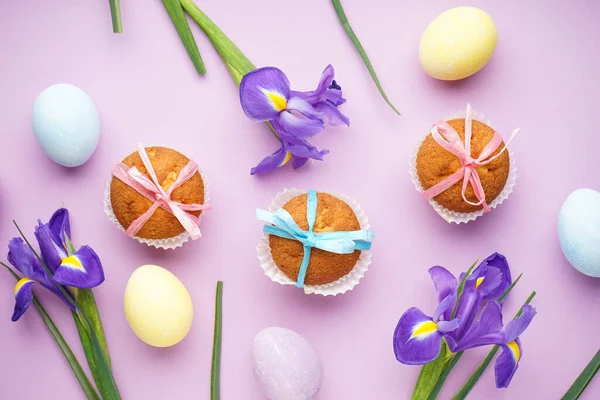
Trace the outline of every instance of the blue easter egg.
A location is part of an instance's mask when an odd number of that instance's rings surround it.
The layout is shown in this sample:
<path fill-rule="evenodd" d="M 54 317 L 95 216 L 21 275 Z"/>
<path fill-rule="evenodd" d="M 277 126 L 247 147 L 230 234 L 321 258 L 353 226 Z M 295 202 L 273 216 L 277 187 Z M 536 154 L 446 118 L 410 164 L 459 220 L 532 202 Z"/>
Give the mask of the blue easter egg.
<path fill-rule="evenodd" d="M 564 255 L 573 267 L 584 274 L 593 277 L 600 277 L 600 192 L 590 189 L 578 189 L 571 193 L 563 204 L 558 217 L 558 237 Z"/>
<path fill-rule="evenodd" d="M 95 106 L 90 98 L 84 91 L 73 85 L 67 84 L 55 84 L 45 89 L 35 100 L 32 117 L 32 128 L 37 140 L 45 154 L 55 162 L 66 167 L 76 167 L 85 163 L 93 154 L 97 146 L 99 138 L 99 117 Z"/>

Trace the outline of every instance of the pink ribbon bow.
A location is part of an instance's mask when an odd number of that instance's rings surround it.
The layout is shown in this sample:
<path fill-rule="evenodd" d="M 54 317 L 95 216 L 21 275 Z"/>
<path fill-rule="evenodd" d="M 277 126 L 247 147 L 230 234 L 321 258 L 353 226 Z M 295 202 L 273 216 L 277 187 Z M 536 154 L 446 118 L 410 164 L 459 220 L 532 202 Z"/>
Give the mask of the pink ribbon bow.
<path fill-rule="evenodd" d="M 192 160 L 181 170 L 175 182 L 165 191 L 162 187 L 158 179 L 145 149 L 142 144 L 138 143 L 137 150 L 146 169 L 151 178 L 150 179 L 140 172 L 135 166 L 130 168 L 123 163 L 117 164 L 112 171 L 113 175 L 120 180 L 154 203 L 147 211 L 138 218 L 132 222 L 125 232 L 129 237 L 134 237 L 153 214 L 159 206 L 173 214 L 193 239 L 197 239 L 202 236 L 199 227 L 200 218 L 190 213 L 190 211 L 206 210 L 212 208 L 208 205 L 196 204 L 184 204 L 171 200 L 170 196 L 175 189 L 180 186 L 192 177 L 198 170 L 197 164 Z"/>
<path fill-rule="evenodd" d="M 471 146 L 472 126 L 471 105 L 467 104 L 465 120 L 465 139 L 463 144 L 457 132 L 447 122 L 441 122 L 434 125 L 430 132 L 435 141 L 445 149 L 459 158 L 462 167 L 450 176 L 423 192 L 424 197 L 430 200 L 451 187 L 463 178 L 462 191 L 462 197 L 465 202 L 474 206 L 483 206 L 484 212 L 490 211 L 485 195 L 480 178 L 477 171 L 477 166 L 488 164 L 500 156 L 507 148 L 510 143 L 518 132 L 520 128 L 515 129 L 509 139 L 504 145 L 500 152 L 493 157 L 489 158 L 496 150 L 502 142 L 501 136 L 495 131 L 491 141 L 486 145 L 477 159 L 471 158 Z M 469 183 L 471 184 L 475 196 L 479 201 L 475 203 L 470 201 L 466 198 L 466 191 Z"/>

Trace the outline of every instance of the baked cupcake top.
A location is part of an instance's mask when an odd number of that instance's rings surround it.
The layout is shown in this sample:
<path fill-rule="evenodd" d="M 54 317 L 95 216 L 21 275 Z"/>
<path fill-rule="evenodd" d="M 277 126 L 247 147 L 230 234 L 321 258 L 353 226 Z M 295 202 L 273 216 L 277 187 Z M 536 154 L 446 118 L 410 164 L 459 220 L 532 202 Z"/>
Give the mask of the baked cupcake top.
<path fill-rule="evenodd" d="M 429 189 L 443 181 L 463 167 L 459 157 L 441 146 L 430 133 L 423 141 L 418 150 L 416 161 L 416 167 L 417 175 L 424 190 Z M 510 167 L 510 161 L 508 152 L 504 150 L 504 142 L 500 141 L 495 151 L 485 159 L 491 158 L 502 153 L 486 165 L 475 165 L 485 196 L 485 203 L 490 204 L 501 193 L 504 188 L 508 178 Z M 462 195 L 463 179 L 460 180 L 444 191 L 432 198 L 442 206 L 449 210 L 461 213 L 468 213 L 480 210 L 485 206 L 481 205 L 473 205 L 465 202 Z M 473 159 L 478 159 L 484 149 L 494 137 L 495 130 L 480 121 L 472 120 L 472 134 L 470 144 L 471 148 L 470 154 Z M 465 139 L 465 118 L 451 120 L 446 122 L 458 134 L 463 144 Z M 473 184 L 466 186 L 465 196 L 469 202 L 476 203 L 480 202 L 474 193 Z"/>
<path fill-rule="evenodd" d="M 318 248 L 312 248 L 304 281 L 305 285 L 320 285 L 334 282 L 346 275 L 353 269 L 360 256 L 361 250 L 355 250 L 348 254 L 339 254 L 322 250 Z M 327 193 L 317 193 L 317 199 L 316 216 L 313 231 L 314 233 L 360 231 L 360 224 L 354 212 L 350 206 L 340 199 Z M 299 241 L 281 237 L 271 234 L 269 240 L 272 256 L 275 263 L 282 272 L 292 280 L 297 281 L 304 254 L 303 244 Z M 291 199 L 283 207 L 302 231 L 307 231 L 309 227 L 307 216 L 307 194 L 302 194 Z"/>
<path fill-rule="evenodd" d="M 119 223 L 126 229 L 152 207 L 156 202 L 143 195 L 131 185 L 114 175 L 110 185 L 110 198 L 112 209 Z M 146 147 L 145 151 L 159 184 L 163 191 L 168 192 L 170 188 L 176 181 L 184 168 L 189 169 L 190 159 L 175 150 L 163 147 Z M 137 232 L 134 235 L 146 239 L 164 239 L 174 237 L 182 233 L 186 230 L 176 216 L 166 207 L 158 206 Z M 190 178 L 172 190 L 169 197 L 172 201 L 186 205 L 202 205 L 204 201 L 204 182 L 196 167 Z M 122 161 L 122 170 L 135 167 L 140 173 L 150 180 L 153 180 L 140 155 L 140 148 L 137 152 L 133 152 Z M 198 218 L 202 212 L 201 210 L 184 210 L 185 213 Z"/>

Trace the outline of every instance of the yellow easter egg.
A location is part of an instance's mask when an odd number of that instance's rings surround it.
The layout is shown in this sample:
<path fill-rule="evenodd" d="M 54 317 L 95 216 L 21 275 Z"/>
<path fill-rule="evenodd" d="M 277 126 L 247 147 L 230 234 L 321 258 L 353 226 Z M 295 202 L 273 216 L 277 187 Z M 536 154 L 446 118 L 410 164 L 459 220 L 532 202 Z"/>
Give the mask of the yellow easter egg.
<path fill-rule="evenodd" d="M 495 25 L 491 17 L 484 11 L 474 7 L 464 6 L 447 10 L 435 18 L 427 27 L 422 36 L 419 49 L 419 57 L 421 65 L 427 74 L 437 79 L 453 81 L 465 78 L 477 72 L 486 65 L 493 55 L 497 41 L 497 33 Z"/>
<path fill-rule="evenodd" d="M 193 306 L 191 298 L 183 283 L 173 274 L 165 269 L 155 265 L 145 265 L 136 269 L 131 276 L 126 287 L 124 297 L 124 309 L 127 320 L 134 333 L 144 342 L 154 347 L 168 347 L 179 343 L 187 334 L 191 327 L 193 319 Z"/>

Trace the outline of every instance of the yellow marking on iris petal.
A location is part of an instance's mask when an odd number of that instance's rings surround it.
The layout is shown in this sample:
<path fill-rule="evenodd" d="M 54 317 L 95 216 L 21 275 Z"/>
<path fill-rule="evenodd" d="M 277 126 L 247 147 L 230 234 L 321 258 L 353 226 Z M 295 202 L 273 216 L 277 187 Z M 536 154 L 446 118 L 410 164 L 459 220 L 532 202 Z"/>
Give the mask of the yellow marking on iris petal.
<path fill-rule="evenodd" d="M 263 92 L 271 102 L 273 107 L 276 111 L 282 111 L 286 109 L 287 107 L 287 101 L 285 97 L 279 93 L 263 89 Z"/>
<path fill-rule="evenodd" d="M 31 282 L 34 280 L 25 277 L 21 279 L 20 279 L 16 285 L 14 289 L 14 293 L 16 296 L 19 291 L 26 283 Z"/>
<path fill-rule="evenodd" d="M 426 336 L 437 331 L 437 325 L 435 322 L 431 321 L 425 321 L 415 326 L 415 327 L 411 336 L 411 338 L 414 338 L 418 336 Z"/>
<path fill-rule="evenodd" d="M 285 165 L 286 164 L 291 160 L 292 156 L 293 155 L 289 152 L 286 152 L 286 155 L 284 159 L 280 165 L 281 166 Z"/>
<path fill-rule="evenodd" d="M 512 352 L 513 354 L 514 359 L 515 357 L 516 362 L 519 362 L 521 356 L 520 354 L 520 350 L 517 343 L 514 341 L 511 342 L 507 344 L 507 345 Z"/>
<path fill-rule="evenodd" d="M 476 282 L 476 288 L 478 288 L 480 286 L 484 279 L 484 277 L 481 277 L 477 279 Z"/>
<path fill-rule="evenodd" d="M 85 271 L 85 270 L 80 261 L 76 256 L 72 255 L 71 256 L 64 258 L 61 263 L 61 266 L 65 266 L 69 268 L 76 269 L 83 271 Z"/>

